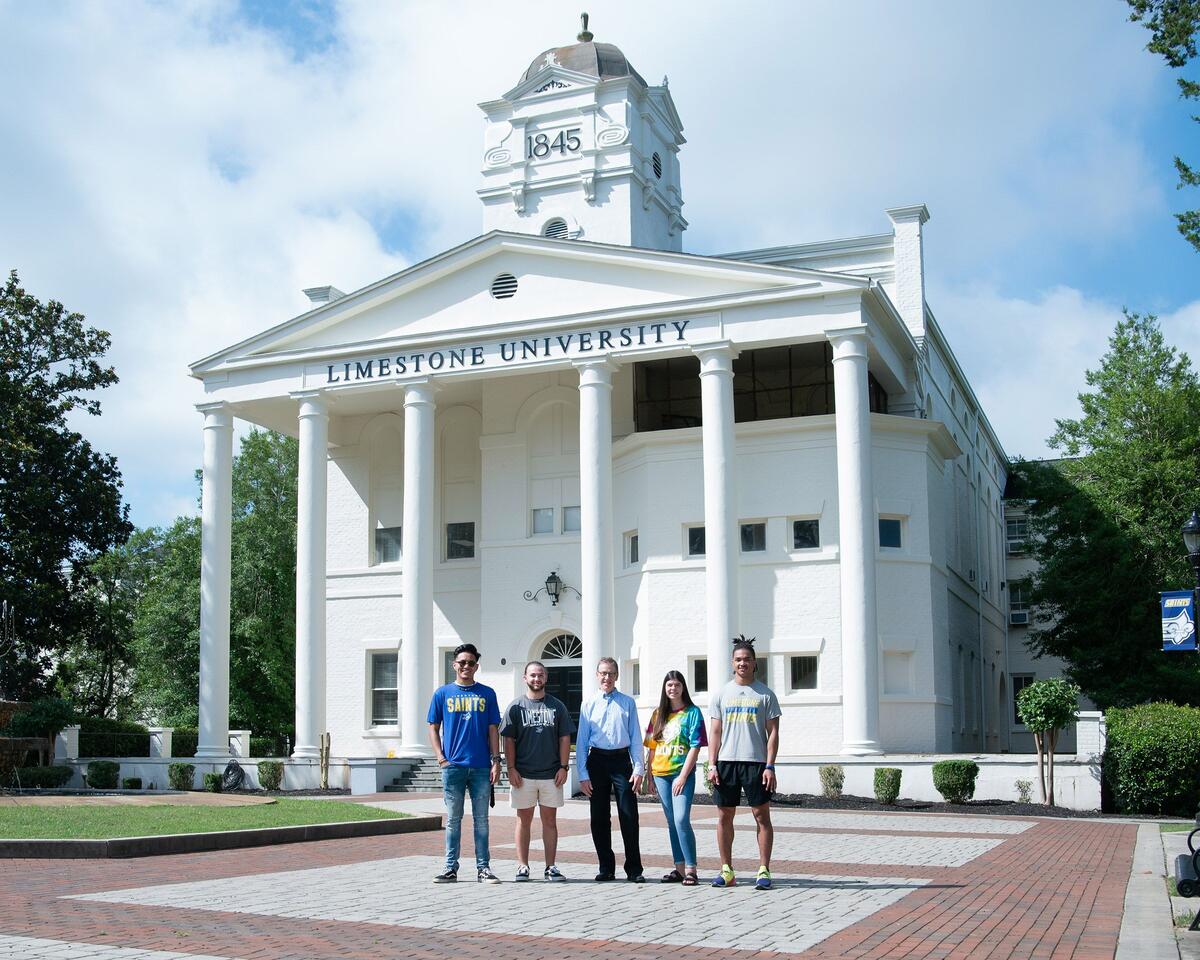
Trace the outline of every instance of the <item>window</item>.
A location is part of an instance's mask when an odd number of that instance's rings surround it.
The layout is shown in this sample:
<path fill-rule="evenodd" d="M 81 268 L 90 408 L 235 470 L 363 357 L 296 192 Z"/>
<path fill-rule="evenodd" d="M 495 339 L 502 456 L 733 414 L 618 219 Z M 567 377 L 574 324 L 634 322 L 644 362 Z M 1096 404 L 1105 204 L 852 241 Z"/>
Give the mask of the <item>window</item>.
<path fill-rule="evenodd" d="M 579 532 L 581 529 L 581 508 L 578 506 L 569 506 L 563 508 L 563 532 Z"/>
<path fill-rule="evenodd" d="M 639 563 L 639 537 L 638 532 L 634 531 L 625 534 L 624 540 L 625 550 L 624 550 L 626 566 L 632 566 Z"/>
<path fill-rule="evenodd" d="M 880 518 L 878 523 L 879 533 L 879 544 L 881 548 L 898 549 L 902 548 L 902 521 L 897 518 Z"/>
<path fill-rule="evenodd" d="M 1020 692 L 1026 687 L 1033 683 L 1035 679 L 1034 675 L 1026 674 L 1014 674 L 1011 678 L 1012 683 L 1013 703 L 1013 723 L 1016 725 L 1021 725 L 1021 721 L 1017 705 Z"/>
<path fill-rule="evenodd" d="M 377 564 L 398 562 L 401 558 L 402 536 L 402 527 L 391 527 L 377 528 L 374 532 L 375 561 Z"/>
<path fill-rule="evenodd" d="M 661 179 L 663 170 L 663 166 L 661 157 L 658 152 L 654 152 L 652 156 L 652 167 L 656 178 Z"/>
<path fill-rule="evenodd" d="M 702 526 L 693 526 L 687 528 L 687 556 L 692 557 L 701 557 L 705 556 L 705 528 Z"/>
<path fill-rule="evenodd" d="M 700 426 L 702 421 L 699 359 L 695 357 L 679 357 L 634 364 L 635 428 L 638 432 Z"/>
<path fill-rule="evenodd" d="M 545 224 L 543 231 L 543 236 L 556 239 L 567 239 L 570 231 L 565 220 L 561 218 L 553 218 Z"/>
<path fill-rule="evenodd" d="M 691 687 L 692 691 L 698 693 L 707 692 L 708 688 L 707 662 L 706 658 L 697 658 L 693 660 L 693 681 Z"/>
<path fill-rule="evenodd" d="M 1010 624 L 1020 626 L 1027 626 L 1030 621 L 1029 603 L 1030 597 L 1030 589 L 1028 583 L 1018 583 L 1011 584 L 1009 594 Z"/>
<path fill-rule="evenodd" d="M 640 684 L 640 662 L 635 660 L 627 662 L 624 674 L 627 679 L 627 687 L 626 691 L 630 696 L 637 697 L 641 695 Z"/>
<path fill-rule="evenodd" d="M 458 522 L 446 524 L 446 559 L 449 560 L 473 558 L 475 554 L 475 522 Z"/>
<path fill-rule="evenodd" d="M 758 657 L 756 660 L 756 666 L 755 679 L 765 684 L 768 682 L 768 673 L 769 667 L 768 660 L 764 657 Z"/>
<path fill-rule="evenodd" d="M 766 526 L 765 522 L 742 523 L 740 528 L 741 540 L 741 552 L 761 552 L 766 550 L 765 536 Z"/>
<path fill-rule="evenodd" d="M 371 655 L 371 671 L 372 705 L 371 726 L 390 726 L 398 724 L 398 655 L 394 653 L 379 653 Z"/>
<path fill-rule="evenodd" d="M 554 508 L 534 508 L 531 512 L 531 531 L 533 535 L 550 534 L 554 532 Z"/>
<path fill-rule="evenodd" d="M 819 519 L 802 519 L 793 521 L 792 527 L 793 537 L 793 549 L 797 550 L 806 549 L 818 549 L 820 545 Z"/>
<path fill-rule="evenodd" d="M 1005 518 L 1006 528 L 1007 550 L 1008 554 L 1021 554 L 1027 552 L 1027 543 L 1029 535 L 1028 520 L 1026 516 Z"/>
<path fill-rule="evenodd" d="M 442 680 L 443 684 L 451 683 L 455 681 L 456 677 L 455 670 L 453 666 L 454 654 L 453 648 L 444 648 L 442 651 Z"/>
<path fill-rule="evenodd" d="M 814 655 L 798 655 L 789 657 L 789 689 L 793 691 L 817 689 L 818 667 L 818 657 Z"/>

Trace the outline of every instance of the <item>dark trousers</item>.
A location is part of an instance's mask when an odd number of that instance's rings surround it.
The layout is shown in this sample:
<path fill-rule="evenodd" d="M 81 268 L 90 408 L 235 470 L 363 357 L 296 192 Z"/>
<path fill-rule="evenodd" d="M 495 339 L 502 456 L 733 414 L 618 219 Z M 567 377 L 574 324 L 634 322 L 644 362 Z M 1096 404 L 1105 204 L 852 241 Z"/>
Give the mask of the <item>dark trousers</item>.
<path fill-rule="evenodd" d="M 627 877 L 640 876 L 643 871 L 639 846 L 639 831 L 637 801 L 630 778 L 633 771 L 629 750 L 607 751 L 592 749 L 588 754 L 587 767 L 591 782 L 590 813 L 591 832 L 598 859 L 600 873 L 615 874 L 615 855 L 612 847 L 610 798 L 615 794 L 619 823 L 625 854 L 624 869 Z"/>

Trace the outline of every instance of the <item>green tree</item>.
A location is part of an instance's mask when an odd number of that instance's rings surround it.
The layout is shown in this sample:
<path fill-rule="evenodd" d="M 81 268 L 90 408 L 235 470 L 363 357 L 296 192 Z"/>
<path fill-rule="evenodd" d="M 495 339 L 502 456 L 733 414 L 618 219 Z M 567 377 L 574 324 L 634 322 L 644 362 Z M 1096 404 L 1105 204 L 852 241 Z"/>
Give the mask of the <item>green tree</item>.
<path fill-rule="evenodd" d="M 295 555 L 297 441 L 275 433 L 255 430 L 243 439 L 233 466 L 233 508 L 231 590 L 230 717 L 232 725 L 266 733 L 291 731 L 294 721 Z M 141 716 L 177 726 L 194 726 L 198 721 L 200 524 L 197 518 L 180 518 L 167 530 L 146 532 L 155 559 L 144 583 L 133 627 L 137 678 L 134 695 Z"/>
<path fill-rule="evenodd" d="M 1054 755 L 1059 731 L 1077 718 L 1080 688 L 1059 678 L 1049 678 L 1029 684 L 1018 694 L 1017 707 L 1021 721 L 1033 734 L 1037 753 L 1039 785 L 1042 802 L 1055 806 L 1054 781 Z"/>
<path fill-rule="evenodd" d="M 1147 47 L 1150 51 L 1163 57 L 1170 67 L 1181 69 L 1197 56 L 1196 38 L 1200 27 L 1200 0 L 1126 0 L 1132 9 L 1130 19 L 1135 22 L 1143 22 L 1153 37 Z M 1190 210 L 1176 215 L 1179 231 L 1195 249 L 1200 250 L 1200 210 Z M 1200 186 L 1200 169 L 1193 168 L 1177 155 L 1174 162 L 1179 178 L 1177 189 Z M 1200 82 L 1183 77 L 1177 77 L 1181 99 L 1200 101 Z M 1193 115 L 1192 119 L 1200 124 L 1200 116 Z"/>
<path fill-rule="evenodd" d="M 1156 318 L 1129 313 L 1117 324 L 1099 368 L 1087 373 L 1088 390 L 1079 396 L 1083 416 L 1061 421 L 1049 444 L 1066 456 L 1056 463 L 1019 463 L 1013 476 L 1015 496 L 1030 500 L 1031 550 L 1039 565 L 1031 584 L 1036 623 L 1029 642 L 1035 654 L 1059 656 L 1066 662 L 1066 676 L 1102 709 L 1164 699 L 1187 705 L 1200 697 L 1200 672 L 1193 658 L 1162 654 L 1157 591 L 1192 582 L 1178 531 L 1191 510 L 1200 485 L 1200 384 L 1187 356 L 1165 343 Z"/>
<path fill-rule="evenodd" d="M 101 407 L 95 392 L 118 382 L 115 370 L 100 363 L 110 344 L 109 334 L 86 325 L 83 315 L 69 312 L 58 302 L 41 303 L 22 289 L 14 270 L 0 292 L 0 593 L 14 606 L 17 644 L 3 654 L 4 693 L 28 698 L 52 685 L 54 654 L 67 646 L 82 613 L 75 600 L 81 581 L 87 581 L 89 565 L 106 550 L 124 541 L 132 530 L 121 496 L 121 477 L 114 457 L 98 452 L 66 422 L 73 410 L 99 416 Z"/>

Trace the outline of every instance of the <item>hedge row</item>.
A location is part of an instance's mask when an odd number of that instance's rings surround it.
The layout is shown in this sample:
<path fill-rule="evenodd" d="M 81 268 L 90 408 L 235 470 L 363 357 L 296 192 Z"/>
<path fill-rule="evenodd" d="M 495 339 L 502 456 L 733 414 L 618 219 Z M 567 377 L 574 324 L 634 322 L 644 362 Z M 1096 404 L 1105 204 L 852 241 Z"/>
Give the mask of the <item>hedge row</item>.
<path fill-rule="evenodd" d="M 1194 817 L 1200 800 L 1200 709 L 1165 703 L 1157 703 L 1128 708 L 1114 708 L 1106 711 L 1107 745 L 1103 760 L 1104 783 L 1118 811 L 1127 814 Z"/>
<path fill-rule="evenodd" d="M 79 752 L 80 758 L 106 757 L 145 757 L 149 755 L 150 738 L 147 727 L 136 722 L 92 717 L 80 718 Z"/>

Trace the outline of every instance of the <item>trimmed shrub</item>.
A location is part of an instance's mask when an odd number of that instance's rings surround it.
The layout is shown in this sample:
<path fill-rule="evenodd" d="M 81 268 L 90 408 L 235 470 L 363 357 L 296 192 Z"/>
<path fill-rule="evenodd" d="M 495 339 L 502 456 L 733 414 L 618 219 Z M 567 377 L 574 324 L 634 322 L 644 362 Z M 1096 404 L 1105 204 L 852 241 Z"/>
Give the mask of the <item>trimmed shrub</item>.
<path fill-rule="evenodd" d="M 177 762 L 168 765 L 168 777 L 169 785 L 172 790 L 189 791 L 194 789 L 194 776 L 195 768 L 193 764 Z"/>
<path fill-rule="evenodd" d="M 172 736 L 172 756 L 179 758 L 190 758 L 195 756 L 198 740 L 198 729 L 194 727 L 175 727 Z"/>
<path fill-rule="evenodd" d="M 73 775 L 73 768 L 65 766 L 40 766 L 17 768 L 13 773 L 12 786 L 26 789 L 56 789 L 64 787 Z"/>
<path fill-rule="evenodd" d="M 258 781 L 261 788 L 266 791 L 274 791 L 279 790 L 283 779 L 284 765 L 282 761 L 274 760 L 263 760 L 258 763 Z"/>
<path fill-rule="evenodd" d="M 947 802 L 957 804 L 965 803 L 973 797 L 976 779 L 979 772 L 978 764 L 972 760 L 946 760 L 935 763 L 932 768 L 933 785 Z"/>
<path fill-rule="evenodd" d="M 142 790 L 142 778 L 134 777 L 129 778 L 123 778 L 121 782 L 122 789 L 129 790 Z"/>
<path fill-rule="evenodd" d="M 86 778 L 87 785 L 94 789 L 116 789 L 118 780 L 120 765 L 117 761 L 95 760 L 88 764 Z"/>
<path fill-rule="evenodd" d="M 285 733 L 274 734 L 266 733 L 258 735 L 252 734 L 250 741 L 250 756 L 264 758 L 279 758 L 287 756 L 288 751 L 289 735 Z"/>
<path fill-rule="evenodd" d="M 149 755 L 149 734 L 146 727 L 138 723 L 101 717 L 80 717 L 79 752 L 80 758 L 103 757 L 145 757 Z"/>
<path fill-rule="evenodd" d="M 898 768 L 877 768 L 874 772 L 874 792 L 876 800 L 883 804 L 893 804 L 898 798 L 902 776 L 902 771 Z"/>
<path fill-rule="evenodd" d="M 1200 797 L 1200 709 L 1164 703 L 1155 703 L 1121 709 L 1115 708 L 1106 711 L 1107 743 L 1102 763 L 1103 773 L 1117 811 L 1124 814 L 1194 817 Z"/>
<path fill-rule="evenodd" d="M 844 769 L 840 764 L 820 765 L 818 769 L 823 795 L 828 798 L 835 799 L 840 798 L 844 784 Z"/>
<path fill-rule="evenodd" d="M 204 773 L 203 780 L 204 790 L 215 793 L 220 793 L 222 790 L 222 775 L 219 773 Z"/>
<path fill-rule="evenodd" d="M 1032 781 L 1027 779 L 1017 779 L 1014 784 L 1018 798 L 1018 802 L 1026 804 L 1032 802 Z"/>

